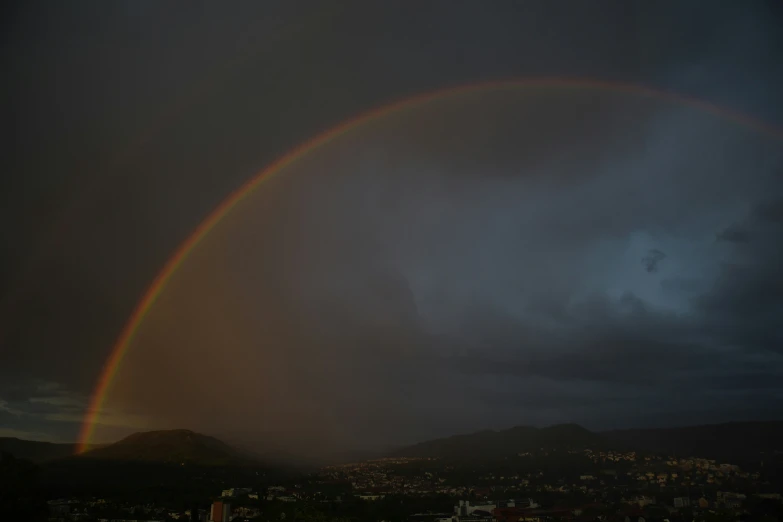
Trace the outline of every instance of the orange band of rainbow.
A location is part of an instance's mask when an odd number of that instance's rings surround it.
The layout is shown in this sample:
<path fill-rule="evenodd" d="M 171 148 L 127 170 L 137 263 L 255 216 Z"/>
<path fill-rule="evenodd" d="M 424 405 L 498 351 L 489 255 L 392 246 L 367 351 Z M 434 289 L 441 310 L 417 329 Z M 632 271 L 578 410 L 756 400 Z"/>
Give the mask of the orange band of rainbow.
<path fill-rule="evenodd" d="M 154 303 L 164 290 L 169 279 L 203 238 L 236 206 L 266 180 L 293 163 L 298 159 L 369 122 L 402 109 L 412 108 L 442 97 L 490 89 L 527 88 L 565 88 L 606 90 L 668 100 L 713 113 L 779 139 L 783 139 L 783 130 L 752 118 L 744 114 L 717 106 L 711 103 L 670 92 L 635 85 L 584 79 L 550 78 L 499 81 L 459 86 L 413 96 L 361 114 L 350 119 L 306 142 L 283 156 L 250 179 L 215 208 L 209 215 L 176 250 L 153 281 L 137 305 L 120 334 L 101 372 L 90 401 L 81 429 L 77 452 L 84 452 L 90 444 L 108 391 L 135 333 Z"/>

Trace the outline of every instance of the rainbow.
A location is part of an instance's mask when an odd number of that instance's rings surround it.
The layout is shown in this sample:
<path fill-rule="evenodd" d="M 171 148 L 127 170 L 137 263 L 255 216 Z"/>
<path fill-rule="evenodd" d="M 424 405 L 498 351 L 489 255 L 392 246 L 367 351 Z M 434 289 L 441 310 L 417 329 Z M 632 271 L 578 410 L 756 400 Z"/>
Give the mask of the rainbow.
<path fill-rule="evenodd" d="M 755 119 L 745 114 L 718 106 L 709 102 L 667 91 L 636 85 L 585 79 L 551 78 L 497 81 L 452 87 L 412 96 L 360 114 L 313 138 L 284 155 L 243 184 L 213 210 L 206 218 L 175 251 L 149 286 L 122 330 L 100 374 L 83 421 L 77 448 L 78 453 L 86 451 L 92 439 L 108 391 L 138 328 L 158 298 L 166 288 L 167 283 L 193 250 L 218 224 L 229 213 L 259 187 L 262 183 L 309 153 L 326 145 L 367 123 L 403 109 L 411 109 L 439 98 L 485 90 L 519 88 L 564 88 L 605 90 L 655 98 L 678 103 L 715 114 L 776 138 L 783 139 L 783 130 Z"/>

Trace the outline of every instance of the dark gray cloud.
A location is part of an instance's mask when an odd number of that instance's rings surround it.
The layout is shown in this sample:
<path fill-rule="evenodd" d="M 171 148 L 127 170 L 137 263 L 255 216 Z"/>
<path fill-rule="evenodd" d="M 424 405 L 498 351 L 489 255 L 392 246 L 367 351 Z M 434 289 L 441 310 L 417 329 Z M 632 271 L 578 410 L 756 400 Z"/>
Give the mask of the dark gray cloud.
<path fill-rule="evenodd" d="M 650 249 L 647 253 L 641 260 L 644 267 L 646 271 L 650 273 L 657 272 L 659 264 L 666 258 L 666 254 L 661 251 L 657 249 Z"/>
<path fill-rule="evenodd" d="M 742 229 L 735 227 L 730 227 L 717 234 L 716 239 L 719 241 L 724 241 L 736 243 L 747 243 L 751 238 L 750 234 L 746 231 Z"/>
<path fill-rule="evenodd" d="M 142 325 L 113 388 L 98 435 L 107 440 L 144 427 L 190 427 L 267 450 L 324 455 L 488 427 L 574 421 L 597 427 L 721 421 L 781 412 L 780 305 L 780 141 L 720 115 L 627 92 L 544 87 L 464 94 L 391 115 L 301 159 L 234 210 L 185 262 Z M 1 155 L 0 214 L 4 224 L 0 245 L 0 429 L 59 439 L 75 438 L 86 402 L 118 334 L 138 299 L 179 243 L 230 192 L 285 151 L 360 111 L 423 91 L 500 78 L 553 76 L 588 77 L 668 88 L 782 124 L 779 14 L 761 5 L 603 2 L 599 5 L 563 4 L 439 2 L 406 6 L 343 2 L 338 7 L 284 2 L 233 6 L 179 6 L 127 3 L 18 7 L 8 19 L 0 59 L 10 81 L 1 95 L 11 123 L 3 132 L 9 153 Z"/>
<path fill-rule="evenodd" d="M 704 281 L 697 278 L 671 277 L 672 278 L 662 279 L 660 283 L 661 288 L 669 292 L 675 293 L 685 292 L 690 293 L 697 292 L 704 287 Z"/>
<path fill-rule="evenodd" d="M 783 221 L 783 199 L 771 202 L 765 202 L 759 205 L 756 209 L 756 216 L 762 220 L 777 223 Z"/>

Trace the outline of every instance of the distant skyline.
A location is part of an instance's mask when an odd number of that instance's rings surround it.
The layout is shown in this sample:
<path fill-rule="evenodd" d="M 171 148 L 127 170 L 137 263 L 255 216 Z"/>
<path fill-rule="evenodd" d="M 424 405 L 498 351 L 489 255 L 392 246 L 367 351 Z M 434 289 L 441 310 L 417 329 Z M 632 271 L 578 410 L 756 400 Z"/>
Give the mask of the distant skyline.
<path fill-rule="evenodd" d="M 667 426 L 777 418 L 783 409 L 783 341 L 775 325 L 783 306 L 778 274 L 783 226 L 783 156 L 780 139 L 691 106 L 611 90 L 541 86 L 457 94 L 379 119 L 302 158 L 235 208 L 187 259 L 142 323 L 100 414 L 96 440 L 112 440 L 141 429 L 189 428 L 241 444 L 308 454 L 368 449 L 488 428 L 577 422 L 591 429 Z M 89 2 L 78 9 L 55 2 L 10 9 L 1 59 L 10 82 L 2 95 L 9 117 L 0 189 L 3 223 L 0 280 L 0 436 L 75 442 L 103 365 L 138 301 L 182 241 L 236 188 L 286 152 L 361 112 L 421 93 L 479 82 L 548 77 L 582 78 L 671 90 L 782 128 L 781 11 L 771 3 L 723 7 L 704 2 L 501 3 L 440 2 L 403 6 L 347 2 L 329 9 L 318 3 L 209 6 Z"/>

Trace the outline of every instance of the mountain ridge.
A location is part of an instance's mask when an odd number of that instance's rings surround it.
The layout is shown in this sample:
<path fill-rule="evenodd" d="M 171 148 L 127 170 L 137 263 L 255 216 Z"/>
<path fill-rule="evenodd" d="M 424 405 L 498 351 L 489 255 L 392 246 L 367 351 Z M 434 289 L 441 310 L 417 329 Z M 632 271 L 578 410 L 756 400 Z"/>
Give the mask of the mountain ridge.
<path fill-rule="evenodd" d="M 79 443 L 63 443 L 22 439 L 17 437 L 0 437 L 0 451 L 9 453 L 13 455 L 17 458 L 28 460 L 38 463 L 69 457 L 77 453 Z M 91 449 L 99 448 L 105 446 L 102 444 L 91 445 Z"/>
<path fill-rule="evenodd" d="M 498 459 L 541 449 L 605 449 L 638 451 L 684 457 L 700 457 L 742 462 L 759 461 L 764 455 L 779 458 L 783 453 L 783 421 L 751 421 L 667 428 L 641 428 L 593 432 L 577 424 L 562 424 L 540 428 L 522 425 L 500 430 L 485 430 L 429 440 L 379 453 L 374 457 L 432 457 L 448 459 Z M 112 444 L 99 445 L 80 455 L 75 455 L 78 444 L 34 441 L 0 436 L 0 450 L 37 463 L 53 461 L 108 462 L 124 462 L 216 466 L 238 466 L 266 464 L 284 464 L 285 457 L 268 458 L 245 448 L 238 448 L 211 436 L 185 429 L 136 432 Z"/>
<path fill-rule="evenodd" d="M 486 430 L 425 441 L 393 451 L 390 456 L 406 457 L 430 457 L 450 459 L 464 459 L 473 456 L 480 459 L 501 458 L 546 447 L 557 448 L 581 449 L 600 446 L 603 442 L 598 435 L 576 424 L 560 424 L 542 428 L 521 425 L 502 430 Z"/>
<path fill-rule="evenodd" d="M 502 458 L 543 448 L 550 449 L 606 449 L 638 451 L 688 457 L 697 457 L 721 459 L 732 459 L 742 462 L 757 460 L 760 455 L 783 451 L 783 421 L 752 421 L 665 428 L 616 430 L 593 432 L 577 424 L 562 424 L 541 428 L 529 426 L 517 426 L 502 430 L 486 430 L 425 441 L 389 452 L 388 457 L 431 457 L 449 459 L 487 459 Z"/>
<path fill-rule="evenodd" d="M 738 421 L 724 423 L 668 428 L 642 428 L 604 431 L 601 435 L 615 445 L 622 447 L 641 447 L 650 452 L 663 453 L 679 457 L 698 456 L 746 461 L 750 459 L 756 459 L 764 454 L 772 454 L 783 451 L 783 421 Z"/>
<path fill-rule="evenodd" d="M 89 460 L 169 463 L 170 464 L 188 464 L 212 466 L 258 464 L 260 460 L 250 453 L 237 449 L 214 437 L 185 429 L 175 429 L 173 430 L 157 430 L 133 433 L 114 443 L 82 453 L 75 458 Z"/>

